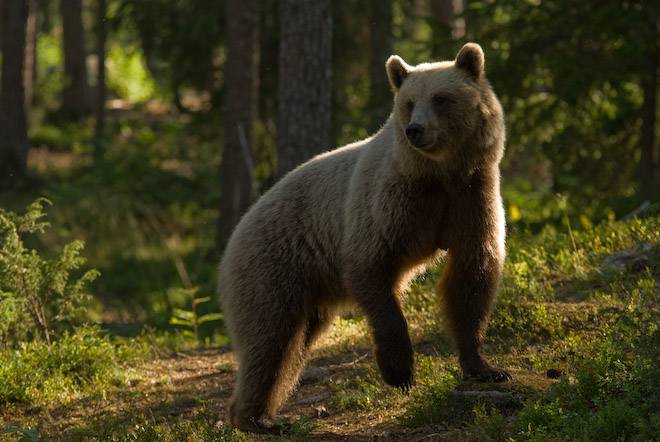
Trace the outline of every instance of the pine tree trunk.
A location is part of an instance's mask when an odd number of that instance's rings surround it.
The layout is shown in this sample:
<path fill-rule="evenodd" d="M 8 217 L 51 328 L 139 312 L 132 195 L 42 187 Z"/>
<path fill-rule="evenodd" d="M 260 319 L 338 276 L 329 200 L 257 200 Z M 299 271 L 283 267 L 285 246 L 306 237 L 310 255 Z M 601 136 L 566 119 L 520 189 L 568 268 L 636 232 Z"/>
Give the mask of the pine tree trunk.
<path fill-rule="evenodd" d="M 82 19 L 82 0 L 60 0 L 63 34 L 64 59 L 66 84 L 62 94 L 62 109 L 75 118 L 91 115 L 92 111 L 90 87 L 88 83 L 86 63 L 85 37 Z"/>
<path fill-rule="evenodd" d="M 655 152 L 656 146 L 657 98 L 659 51 L 654 44 L 649 50 L 645 58 L 646 63 L 642 81 L 643 97 L 643 102 L 641 110 L 642 123 L 640 141 L 641 152 L 640 165 L 640 176 L 642 184 L 645 187 L 652 183 L 656 163 Z M 657 38 L 657 18 L 651 22 L 649 28 L 652 42 Z"/>
<path fill-rule="evenodd" d="M 386 61 L 393 52 L 392 19 L 392 0 L 371 0 L 371 24 L 369 69 L 371 84 L 368 107 L 370 116 L 369 132 L 372 133 L 379 129 L 385 122 L 392 108 L 393 96 L 385 68 Z"/>
<path fill-rule="evenodd" d="M 104 129 L 105 125 L 105 105 L 106 97 L 105 70 L 106 48 L 106 37 L 107 37 L 105 24 L 106 20 L 106 0 L 97 0 L 97 36 L 96 36 L 98 64 L 97 83 L 96 87 L 97 91 L 95 103 L 95 138 L 94 155 L 95 163 L 103 162 L 105 151 Z"/>
<path fill-rule="evenodd" d="M 432 28 L 433 38 L 431 50 L 432 56 L 436 61 L 444 60 L 452 56 L 453 46 L 453 40 L 461 39 L 465 34 L 465 19 L 462 17 L 456 18 L 456 15 L 462 14 L 464 7 L 464 0 L 430 0 L 430 13 L 432 17 L 438 24 Z"/>
<path fill-rule="evenodd" d="M 26 28 L 26 39 L 25 62 L 24 80 L 25 96 L 25 106 L 26 114 L 29 113 L 33 100 L 33 88 L 36 78 L 36 48 L 38 32 L 37 18 L 38 14 L 38 0 L 27 0 L 28 8 L 28 14 Z"/>
<path fill-rule="evenodd" d="M 220 172 L 221 180 L 220 216 L 218 227 L 218 247 L 224 247 L 233 229 L 256 196 L 256 190 L 253 173 L 254 131 L 254 121 L 258 112 L 257 107 L 259 55 L 259 0 L 227 0 L 226 6 L 227 58 L 225 72 L 224 147 Z"/>
<path fill-rule="evenodd" d="M 332 9 L 330 0 L 280 0 L 280 36 L 278 121 L 277 130 L 278 176 L 280 177 L 311 157 L 332 147 L 331 123 L 332 111 Z"/>
<path fill-rule="evenodd" d="M 0 87 L 0 184 L 9 184 L 18 177 L 23 176 L 27 168 L 28 141 L 27 134 L 27 125 L 24 104 L 25 99 L 23 77 L 25 50 L 25 36 L 28 11 L 26 0 L 3 0 L 0 24 L 0 50 L 2 54 L 2 75 Z"/>

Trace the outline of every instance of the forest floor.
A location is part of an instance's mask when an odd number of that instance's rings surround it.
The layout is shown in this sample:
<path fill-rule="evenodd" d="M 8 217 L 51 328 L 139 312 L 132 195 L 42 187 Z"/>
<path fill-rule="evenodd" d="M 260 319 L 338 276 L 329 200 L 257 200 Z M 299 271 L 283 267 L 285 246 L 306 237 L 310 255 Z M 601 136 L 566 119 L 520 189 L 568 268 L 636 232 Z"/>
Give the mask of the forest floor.
<path fill-rule="evenodd" d="M 548 390 L 554 381 L 539 373 L 512 372 L 515 380 L 503 383 L 481 383 L 460 380 L 450 392 L 445 422 L 412 427 L 404 425 L 402 418 L 412 398 L 409 394 L 394 393 L 395 399 L 373 406 L 335 406 L 334 396 L 345 394 L 340 384 L 351 384 L 351 379 L 363 377 L 365 370 L 375 370 L 372 350 L 366 346 L 358 346 L 349 351 L 328 350 L 322 342 L 318 354 L 309 361 L 299 386 L 282 408 L 279 417 L 287 422 L 301 422 L 302 431 L 283 437 L 247 435 L 247 440 L 369 441 L 446 441 L 469 440 L 469 424 L 473 419 L 473 409 L 477 403 L 484 404 L 485 409 L 519 409 L 526 398 L 539 396 Z M 234 383 L 236 363 L 232 352 L 227 347 L 199 349 L 165 355 L 133 368 L 137 375 L 131 384 L 108 393 L 103 397 L 77 399 L 73 398 L 64 403 L 18 406 L 2 410 L 3 421 L 23 427 L 37 427 L 42 440 L 96 440 L 100 434 L 126 434 L 142 426 L 164 426 L 194 418 L 199 412 L 218 417 L 217 425 L 222 426 Z M 395 390 L 378 380 L 373 388 L 389 392 Z M 432 353 L 434 348 L 422 345 L 422 351 Z"/>

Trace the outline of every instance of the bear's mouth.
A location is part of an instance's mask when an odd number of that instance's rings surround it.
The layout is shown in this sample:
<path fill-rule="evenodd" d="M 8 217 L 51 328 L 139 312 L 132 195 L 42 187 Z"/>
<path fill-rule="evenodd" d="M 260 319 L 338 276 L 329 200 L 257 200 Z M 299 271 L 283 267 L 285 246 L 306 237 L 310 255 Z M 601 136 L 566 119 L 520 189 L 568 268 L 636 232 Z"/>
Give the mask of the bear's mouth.
<path fill-rule="evenodd" d="M 410 145 L 415 149 L 421 151 L 429 151 L 433 149 L 435 145 L 435 143 L 422 141 L 420 141 L 416 143 L 410 142 Z"/>

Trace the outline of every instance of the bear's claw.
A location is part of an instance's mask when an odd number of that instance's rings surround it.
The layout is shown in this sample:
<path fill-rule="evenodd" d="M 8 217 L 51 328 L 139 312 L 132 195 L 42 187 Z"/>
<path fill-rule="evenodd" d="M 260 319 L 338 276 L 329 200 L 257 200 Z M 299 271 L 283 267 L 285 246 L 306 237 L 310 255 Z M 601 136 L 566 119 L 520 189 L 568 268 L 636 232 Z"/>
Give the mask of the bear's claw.
<path fill-rule="evenodd" d="M 471 378 L 476 380 L 479 382 L 501 382 L 510 381 L 513 379 L 512 375 L 508 372 L 504 370 L 498 369 L 490 369 L 485 371 L 473 374 L 466 374 L 465 378 Z"/>

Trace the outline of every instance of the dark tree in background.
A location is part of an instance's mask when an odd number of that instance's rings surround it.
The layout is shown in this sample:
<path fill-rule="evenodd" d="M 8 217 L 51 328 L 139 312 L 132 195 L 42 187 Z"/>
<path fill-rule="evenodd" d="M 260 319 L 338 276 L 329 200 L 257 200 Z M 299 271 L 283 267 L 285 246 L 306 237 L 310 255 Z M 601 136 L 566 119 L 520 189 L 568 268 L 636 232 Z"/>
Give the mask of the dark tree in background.
<path fill-rule="evenodd" d="M 392 0 L 371 0 L 370 39 L 369 67 L 370 85 L 369 101 L 367 105 L 370 116 L 369 132 L 372 133 L 379 129 L 385 122 L 390 112 L 393 99 L 389 82 L 385 68 L 385 63 L 393 51 L 392 22 Z"/>
<path fill-rule="evenodd" d="M 641 83 L 643 94 L 643 101 L 641 109 L 641 116 L 642 122 L 640 138 L 640 176 L 643 188 L 652 184 L 658 160 L 655 153 L 657 144 L 656 139 L 658 74 L 660 51 L 658 47 L 659 37 L 658 27 L 660 22 L 657 14 L 660 10 L 656 9 L 649 14 L 646 25 L 643 29 L 644 35 L 649 43 L 645 45 L 647 49 L 644 55 L 645 60 L 641 74 Z"/>
<path fill-rule="evenodd" d="M 85 41 L 85 33 L 82 21 L 82 0 L 60 0 L 63 33 L 64 67 L 66 85 L 62 93 L 62 107 L 65 112 L 75 118 L 86 116 L 92 114 L 92 100 L 87 75 Z"/>
<path fill-rule="evenodd" d="M 34 84 L 36 80 L 36 69 L 37 59 L 36 48 L 38 32 L 38 0 L 27 0 L 28 8 L 28 15 L 26 25 L 26 44 L 25 55 L 24 76 L 25 98 L 25 108 L 26 114 L 29 114 L 33 99 Z"/>
<path fill-rule="evenodd" d="M 221 247 L 225 245 L 234 227 L 256 196 L 256 190 L 254 178 L 254 122 L 257 115 L 259 58 L 259 0 L 227 0 L 226 4 L 227 60 L 225 68 L 224 148 L 221 165 L 221 188 L 220 213 L 218 229 L 218 242 Z"/>
<path fill-rule="evenodd" d="M 454 41 L 463 37 L 465 33 L 465 18 L 456 16 L 463 12 L 464 6 L 464 0 L 430 0 L 429 6 L 430 12 L 432 36 L 431 47 L 431 55 L 434 61 L 440 61 L 449 58 L 453 55 L 451 45 Z"/>
<path fill-rule="evenodd" d="M 97 0 L 96 5 L 97 9 L 96 32 L 96 48 L 98 60 L 97 89 L 96 99 L 94 104 L 95 124 L 95 143 L 94 156 L 97 163 L 103 160 L 104 152 L 104 143 L 105 109 L 106 93 L 107 91 L 105 79 L 106 41 L 107 37 L 106 22 L 106 0 Z"/>
<path fill-rule="evenodd" d="M 27 2 L 23 0 L 3 0 L 0 13 L 0 50 L 2 54 L 2 77 L 0 87 L 0 182 L 5 185 L 17 176 L 25 175 L 27 165 L 28 143 L 27 134 L 27 125 L 24 107 L 24 93 L 23 74 L 25 54 L 25 46 L 26 24 L 28 12 Z"/>
<path fill-rule="evenodd" d="M 281 177 L 300 164 L 317 154 L 333 147 L 331 132 L 332 110 L 332 9 L 330 0 L 280 0 L 279 104 L 278 109 L 277 138 L 277 175 Z"/>

